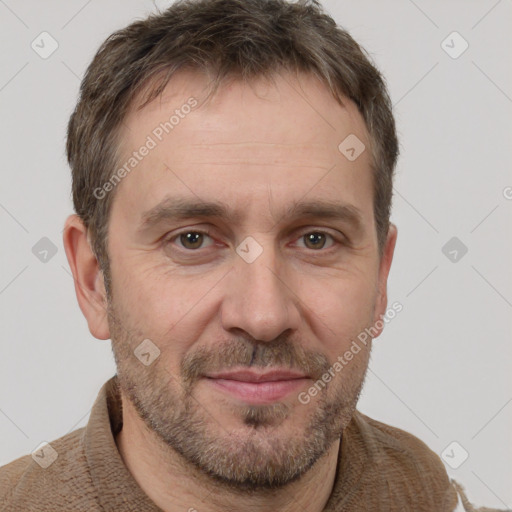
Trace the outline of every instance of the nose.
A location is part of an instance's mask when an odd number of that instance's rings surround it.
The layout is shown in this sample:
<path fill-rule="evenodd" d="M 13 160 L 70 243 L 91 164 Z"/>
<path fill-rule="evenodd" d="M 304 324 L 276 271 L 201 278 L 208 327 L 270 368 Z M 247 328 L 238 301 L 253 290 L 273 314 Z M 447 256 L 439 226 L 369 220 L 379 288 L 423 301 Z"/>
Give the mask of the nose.
<path fill-rule="evenodd" d="M 284 332 L 289 330 L 294 331 L 298 329 L 301 320 L 299 299 L 289 275 L 285 273 L 281 262 L 276 259 L 274 251 L 266 247 L 258 258 L 250 264 L 236 254 L 234 267 L 227 277 L 227 291 L 222 303 L 221 314 L 222 327 L 227 331 L 242 330 L 255 339 L 261 341 L 272 341 Z"/>

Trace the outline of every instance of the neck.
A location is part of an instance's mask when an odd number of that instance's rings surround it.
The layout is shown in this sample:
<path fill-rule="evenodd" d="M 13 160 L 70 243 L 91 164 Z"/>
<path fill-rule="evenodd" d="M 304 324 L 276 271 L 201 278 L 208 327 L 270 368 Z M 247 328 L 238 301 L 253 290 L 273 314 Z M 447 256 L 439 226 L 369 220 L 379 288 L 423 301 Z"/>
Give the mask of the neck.
<path fill-rule="evenodd" d="M 340 441 L 333 443 L 328 452 L 305 474 L 299 479 L 278 490 L 264 490 L 255 492 L 239 491 L 224 487 L 191 465 L 172 449 L 166 445 L 152 432 L 146 426 L 133 409 L 129 401 L 122 397 L 123 427 L 115 439 L 120 454 L 126 466 L 145 494 L 164 512 L 193 511 L 208 512 L 223 512 L 244 510 L 252 512 L 289 512 L 299 510 L 308 510 L 308 512 L 323 512 L 333 488 L 336 472 Z"/>

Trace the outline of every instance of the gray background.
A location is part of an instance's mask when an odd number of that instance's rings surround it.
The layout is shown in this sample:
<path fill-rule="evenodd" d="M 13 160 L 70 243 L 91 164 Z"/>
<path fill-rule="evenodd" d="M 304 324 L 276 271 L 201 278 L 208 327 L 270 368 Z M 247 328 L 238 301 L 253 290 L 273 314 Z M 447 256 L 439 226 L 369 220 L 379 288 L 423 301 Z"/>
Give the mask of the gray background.
<path fill-rule="evenodd" d="M 512 270 L 512 180 L 511 163 L 512 75 L 509 52 L 512 47 L 512 1 L 356 1 L 324 0 L 325 8 L 369 51 L 387 79 L 395 107 L 402 152 L 397 171 L 392 219 L 400 231 L 389 281 L 389 302 L 399 301 L 404 307 L 375 342 L 371 365 L 359 409 L 374 418 L 414 433 L 444 458 L 448 474 L 464 484 L 474 504 L 512 508 L 512 376 Z M 0 231 L 2 236 L 0 287 L 1 352 L 0 365 L 0 466 L 35 449 L 43 441 L 50 441 L 86 424 L 98 388 L 116 371 L 109 341 L 94 340 L 78 307 L 61 237 L 65 218 L 71 212 L 70 175 L 64 156 L 65 128 L 76 99 L 81 76 L 101 42 L 112 32 L 156 8 L 151 0 L 80 0 L 56 1 L 0 0 L 0 41 L 2 46 L 0 71 L 1 147 Z M 45 60 L 30 47 L 43 30 L 49 32 L 60 46 Z M 43 236 L 52 241 L 58 251 L 43 263 L 31 250 Z M 469 249 L 454 262 L 441 249 L 454 236 Z M 463 40 L 449 35 L 456 30 L 470 46 L 457 58 L 452 57 L 463 48 Z M 470 456 L 456 469 L 450 467 L 460 460 L 465 450 Z"/>

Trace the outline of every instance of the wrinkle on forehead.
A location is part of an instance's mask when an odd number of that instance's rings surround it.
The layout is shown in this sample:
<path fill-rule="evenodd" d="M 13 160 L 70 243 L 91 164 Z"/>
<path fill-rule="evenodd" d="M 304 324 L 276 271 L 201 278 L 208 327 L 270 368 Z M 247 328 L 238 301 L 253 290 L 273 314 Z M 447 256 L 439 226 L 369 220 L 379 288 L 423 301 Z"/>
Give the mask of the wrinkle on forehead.
<path fill-rule="evenodd" d="M 174 146 L 171 157 L 166 161 L 169 166 L 182 164 L 193 165 L 259 165 L 308 168 L 322 170 L 329 170 L 335 164 L 330 146 L 324 143 L 305 144 L 288 144 L 269 142 L 251 141 L 235 142 L 209 143 L 193 143 Z"/>

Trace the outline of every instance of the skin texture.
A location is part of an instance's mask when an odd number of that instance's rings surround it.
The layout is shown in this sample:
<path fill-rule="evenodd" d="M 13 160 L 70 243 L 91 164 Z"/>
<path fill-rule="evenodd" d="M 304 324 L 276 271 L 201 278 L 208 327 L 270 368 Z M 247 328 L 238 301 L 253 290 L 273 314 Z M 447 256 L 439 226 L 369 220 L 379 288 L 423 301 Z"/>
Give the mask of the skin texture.
<path fill-rule="evenodd" d="M 162 96 L 140 111 L 131 110 L 124 121 L 121 148 L 126 159 L 143 144 L 157 126 L 194 96 L 200 104 L 177 123 L 117 186 L 109 226 L 108 247 L 112 280 L 112 297 L 108 300 L 99 266 L 88 244 L 86 228 L 74 214 L 67 219 L 63 243 L 74 278 L 78 301 L 92 334 L 99 339 L 112 339 L 123 401 L 123 429 L 115 440 L 126 465 L 146 494 L 164 511 L 197 509 L 202 512 L 239 510 L 260 511 L 323 510 L 332 490 L 342 430 L 350 421 L 365 379 L 371 343 L 357 354 L 307 405 L 298 400 L 299 393 L 306 391 L 343 355 L 360 332 L 374 325 L 387 311 L 386 285 L 397 236 L 396 226 L 391 224 L 383 256 L 379 259 L 373 211 L 372 180 L 369 150 L 350 162 L 337 147 L 351 133 L 370 147 L 364 121 L 351 101 L 341 107 L 320 82 L 308 75 L 279 74 L 272 83 L 261 79 L 249 85 L 234 81 L 221 87 L 211 102 L 201 104 L 207 82 L 198 75 L 183 72 L 172 79 Z M 307 376 L 285 397 L 256 406 L 215 386 L 205 375 L 231 368 L 250 368 L 258 372 L 279 368 L 293 369 Z M 202 217 L 163 221 L 147 229 L 140 229 L 143 214 L 169 196 L 202 201 L 219 201 L 236 213 L 229 219 Z M 361 219 L 360 229 L 345 220 L 306 216 L 286 218 L 286 209 L 298 201 L 328 200 L 358 209 Z M 251 264 L 244 260 L 236 250 L 250 235 L 263 251 Z M 147 338 L 161 353 L 146 367 L 133 352 Z"/>

